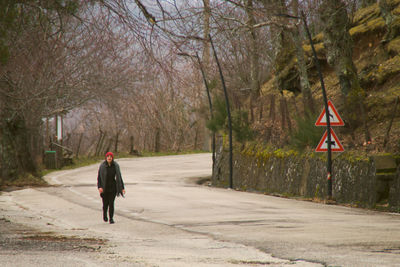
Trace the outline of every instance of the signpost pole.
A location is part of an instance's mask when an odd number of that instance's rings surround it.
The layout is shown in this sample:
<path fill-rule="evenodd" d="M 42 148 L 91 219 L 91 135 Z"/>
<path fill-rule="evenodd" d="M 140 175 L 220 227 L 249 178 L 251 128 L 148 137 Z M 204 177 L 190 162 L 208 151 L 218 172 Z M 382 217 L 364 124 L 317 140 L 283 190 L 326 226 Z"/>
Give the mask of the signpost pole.
<path fill-rule="evenodd" d="M 323 97 L 326 115 L 327 137 L 327 173 L 328 185 L 328 189 L 327 196 L 328 194 L 328 199 L 332 199 L 332 183 L 333 177 L 332 173 L 331 140 L 331 132 L 330 117 L 327 97 L 324 82 L 320 65 L 318 60 L 317 55 L 307 23 L 304 12 L 302 10 L 301 14 L 301 18 L 303 21 L 306 32 L 311 46 L 317 69 L 320 81 Z"/>

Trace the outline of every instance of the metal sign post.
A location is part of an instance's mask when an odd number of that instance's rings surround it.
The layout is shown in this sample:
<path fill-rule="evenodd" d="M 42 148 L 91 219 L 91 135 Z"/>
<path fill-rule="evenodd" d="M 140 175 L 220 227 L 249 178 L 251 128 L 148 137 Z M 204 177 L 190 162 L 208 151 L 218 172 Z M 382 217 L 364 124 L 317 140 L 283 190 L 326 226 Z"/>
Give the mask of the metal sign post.
<path fill-rule="evenodd" d="M 317 55 L 312 39 L 307 23 L 304 12 L 302 10 L 301 14 L 301 18 L 303 21 L 306 32 L 311 46 L 317 69 L 320 81 L 323 97 L 325 109 L 326 116 L 327 138 L 327 169 L 328 191 L 328 199 L 332 199 L 332 182 L 333 178 L 332 171 L 332 167 L 331 144 L 331 133 L 330 116 L 328 102 L 324 82 L 320 65 L 318 59 Z"/>

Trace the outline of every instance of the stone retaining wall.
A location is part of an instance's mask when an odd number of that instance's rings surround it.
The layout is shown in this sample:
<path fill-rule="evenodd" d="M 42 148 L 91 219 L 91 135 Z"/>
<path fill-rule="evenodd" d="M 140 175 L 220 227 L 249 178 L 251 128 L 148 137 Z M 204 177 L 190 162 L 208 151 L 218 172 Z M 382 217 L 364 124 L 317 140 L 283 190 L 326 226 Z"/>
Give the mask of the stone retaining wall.
<path fill-rule="evenodd" d="M 286 196 L 298 196 L 308 198 L 314 198 L 325 199 L 327 195 L 327 185 L 326 162 L 323 158 L 315 156 L 315 154 L 301 155 L 293 151 L 285 152 L 280 150 L 271 152 L 255 147 L 249 147 L 240 152 L 236 151 L 233 156 L 233 188 L 246 191 L 255 191 Z M 346 203 L 369 208 L 374 207 L 379 197 L 377 190 L 379 183 L 376 177 L 376 167 L 373 159 L 347 159 L 342 155 L 334 154 L 333 165 L 333 197 L 339 203 Z M 229 187 L 229 153 L 220 146 L 217 155 L 212 180 L 213 185 L 223 187 Z M 400 178 L 398 169 L 397 178 L 391 185 L 389 201 L 392 210 L 396 210 L 400 205 Z"/>

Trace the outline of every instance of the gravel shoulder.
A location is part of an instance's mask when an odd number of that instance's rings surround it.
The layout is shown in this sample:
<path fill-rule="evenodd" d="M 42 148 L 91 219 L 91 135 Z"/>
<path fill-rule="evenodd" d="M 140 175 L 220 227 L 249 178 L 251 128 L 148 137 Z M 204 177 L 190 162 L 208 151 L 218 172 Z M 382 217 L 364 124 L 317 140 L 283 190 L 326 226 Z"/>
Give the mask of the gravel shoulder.
<path fill-rule="evenodd" d="M 50 232 L 42 232 L 34 228 L 7 220 L 4 217 L 0 219 L 0 261 L 3 266 L 19 266 L 20 262 L 30 265 L 53 265 L 56 261 L 58 266 L 64 265 L 87 266 L 89 262 L 94 263 L 95 259 L 94 254 L 100 251 L 102 246 L 107 242 L 105 240 L 65 236 Z"/>
<path fill-rule="evenodd" d="M 131 263 L 129 264 L 115 257 L 110 249 L 112 246 L 108 239 L 96 237 L 89 232 L 84 233 L 83 229 L 68 229 L 62 226 L 50 222 L 49 218 L 37 214 L 15 202 L 8 196 L 13 193 L 11 189 L 9 192 L 0 192 L 0 265 L 5 267 L 10 266 L 100 266 L 115 266 L 116 264 L 120 266 L 144 266 Z M 32 190 L 26 188 L 23 190 Z"/>

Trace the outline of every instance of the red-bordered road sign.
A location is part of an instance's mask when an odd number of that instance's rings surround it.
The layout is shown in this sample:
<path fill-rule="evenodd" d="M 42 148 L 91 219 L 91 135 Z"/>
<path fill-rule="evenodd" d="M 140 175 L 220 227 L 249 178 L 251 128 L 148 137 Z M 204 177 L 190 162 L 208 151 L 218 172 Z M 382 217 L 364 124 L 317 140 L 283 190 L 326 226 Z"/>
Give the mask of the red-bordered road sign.
<path fill-rule="evenodd" d="M 343 146 L 342 145 L 334 132 L 332 128 L 331 131 L 331 151 L 334 152 L 343 152 L 344 150 Z M 328 147 L 327 132 L 326 130 L 325 132 L 317 147 L 315 151 L 318 152 L 324 152 L 328 151 Z"/>
<path fill-rule="evenodd" d="M 328 103 L 328 107 L 330 118 L 330 125 L 333 126 L 344 126 L 344 122 L 338 113 L 332 102 L 329 99 Z M 315 124 L 317 126 L 325 126 L 327 125 L 326 118 L 326 111 L 324 107 L 323 109 Z"/>

